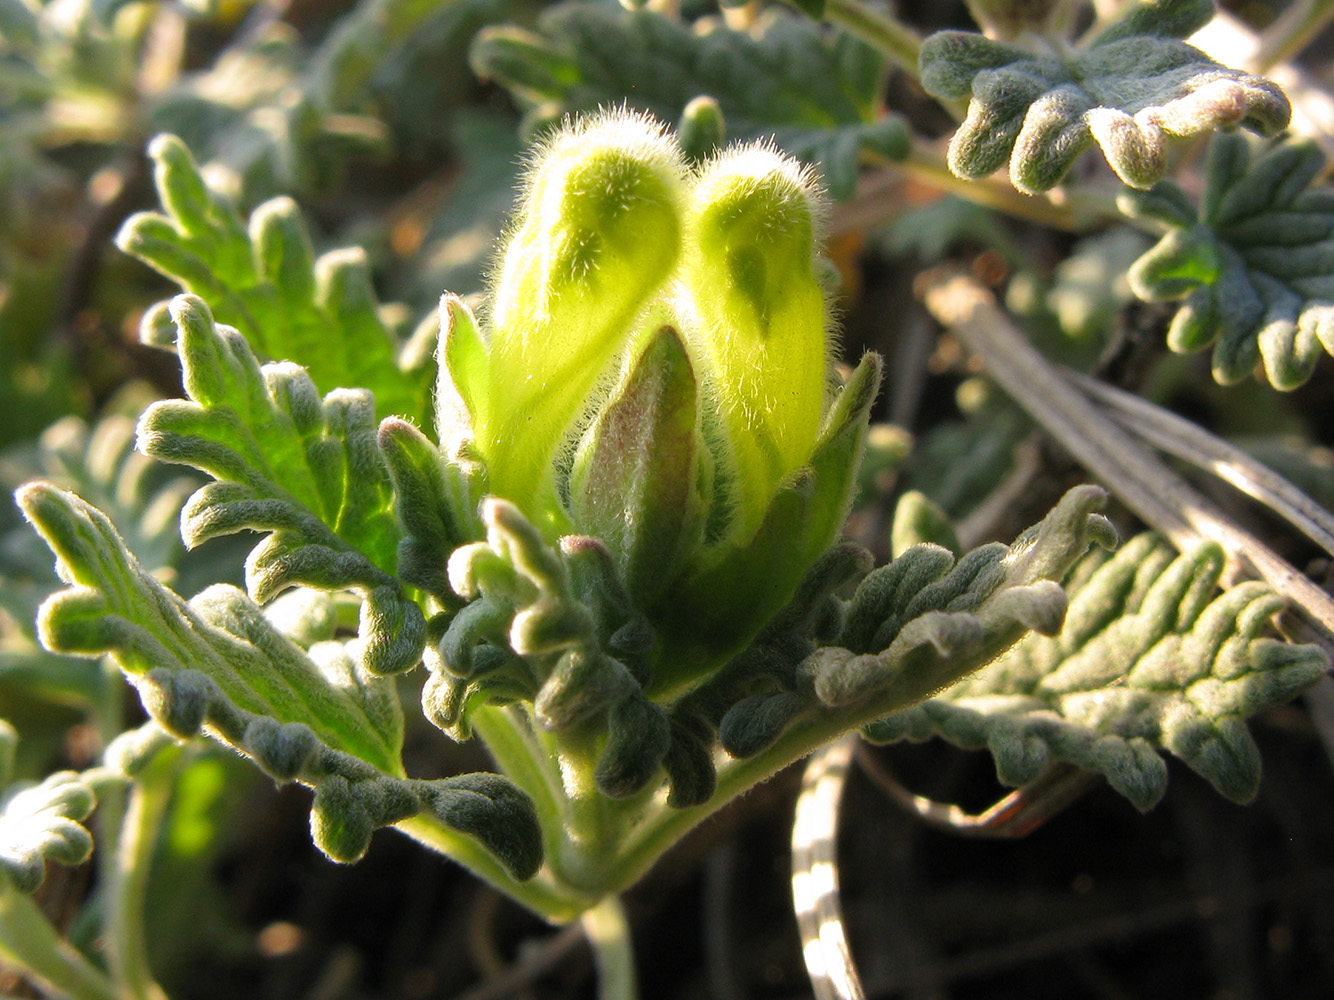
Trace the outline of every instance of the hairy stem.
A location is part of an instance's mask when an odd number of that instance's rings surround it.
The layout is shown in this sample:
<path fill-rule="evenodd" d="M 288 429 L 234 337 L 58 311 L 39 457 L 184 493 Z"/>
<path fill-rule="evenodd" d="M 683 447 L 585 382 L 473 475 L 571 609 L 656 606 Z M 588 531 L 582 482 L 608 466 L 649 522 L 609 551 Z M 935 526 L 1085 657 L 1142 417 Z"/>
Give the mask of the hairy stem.
<path fill-rule="evenodd" d="M 1261 35 L 1259 47 L 1250 59 L 1257 72 L 1266 72 L 1276 65 L 1295 57 L 1334 17 L 1334 0 L 1297 0 Z"/>
<path fill-rule="evenodd" d="M 825 18 L 882 53 L 893 63 L 915 79 L 919 78 L 919 55 L 922 41 L 915 32 L 884 11 L 874 9 L 857 0 L 828 0 L 825 9 Z"/>
<path fill-rule="evenodd" d="M 0 885 L 0 959 L 59 995 L 79 1000 L 123 1000 L 112 981 L 60 936 L 40 908 L 31 898 L 8 885 Z"/>
<path fill-rule="evenodd" d="M 566 924 L 577 917 L 596 900 L 577 894 L 574 890 L 556 883 L 545 869 L 527 882 L 516 881 L 495 857 L 470 838 L 449 827 L 427 811 L 416 816 L 395 825 L 397 829 L 423 845 L 456 861 L 476 876 L 553 924 Z"/>
<path fill-rule="evenodd" d="M 116 850 L 108 853 L 108 866 L 105 927 L 109 967 L 126 1000 L 166 1000 L 166 995 L 154 979 L 148 961 L 144 914 L 151 864 L 158 833 L 169 805 L 182 754 L 181 747 L 172 745 L 163 748 L 135 778 L 121 825 Z"/>
<path fill-rule="evenodd" d="M 613 894 L 606 896 L 581 915 L 581 923 L 592 950 L 598 973 L 598 1000 L 637 1000 L 638 994 L 631 929 L 620 897 Z"/>

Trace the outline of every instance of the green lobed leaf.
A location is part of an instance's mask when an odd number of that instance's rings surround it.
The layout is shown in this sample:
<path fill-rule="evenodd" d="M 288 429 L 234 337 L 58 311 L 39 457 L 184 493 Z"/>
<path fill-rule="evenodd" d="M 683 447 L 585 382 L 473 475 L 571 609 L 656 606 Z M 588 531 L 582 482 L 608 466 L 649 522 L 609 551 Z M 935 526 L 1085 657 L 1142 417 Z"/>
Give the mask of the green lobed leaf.
<path fill-rule="evenodd" d="M 1260 776 L 1259 754 L 1244 725 L 1244 718 L 1290 699 L 1321 676 L 1329 664 L 1317 647 L 1288 644 L 1272 636 L 1268 623 L 1284 604 L 1264 583 L 1248 582 L 1218 593 L 1225 555 L 1214 542 L 1178 556 L 1162 538 L 1146 533 L 1131 540 L 1114 556 L 1093 552 L 1070 572 L 1070 610 L 1058 635 L 1031 635 L 975 676 L 924 703 L 869 726 L 867 736 L 881 742 L 937 736 L 968 749 L 988 748 L 995 759 L 999 780 L 1015 786 L 1035 779 L 1052 761 L 1063 761 L 1100 774 L 1141 810 L 1161 799 L 1168 775 L 1159 753 L 1177 755 L 1231 800 L 1243 802 L 1255 796 Z"/>
<path fill-rule="evenodd" d="M 878 102 L 884 63 L 864 45 L 841 35 L 828 40 L 814 24 L 778 11 L 767 11 L 754 34 L 731 30 L 719 22 L 699 31 L 650 10 L 628 10 L 585 2 L 565 2 L 542 13 L 536 33 L 512 26 L 485 29 L 475 41 L 470 58 L 479 75 L 501 83 L 529 108 L 533 123 L 552 121 L 564 112 L 586 111 L 623 104 L 651 112 L 663 121 L 679 121 L 696 97 L 712 97 L 732 139 L 772 138 L 787 152 L 820 168 L 831 196 L 840 199 L 850 197 L 863 151 L 899 160 L 908 152 L 908 136 L 898 119 L 879 117 Z M 875 72 L 865 72 L 868 61 L 874 61 Z"/>
<path fill-rule="evenodd" d="M 1323 172 L 1327 158 L 1313 142 L 1279 143 L 1252 156 L 1250 145 L 1240 135 L 1215 138 L 1208 159 L 1206 189 L 1198 209 L 1176 184 L 1165 180 L 1146 193 L 1128 192 L 1120 203 L 1129 214 L 1158 220 L 1169 227 L 1168 233 L 1130 267 L 1129 280 L 1136 295 L 1148 301 L 1183 300 L 1168 332 L 1168 345 L 1177 352 L 1193 352 L 1213 345 L 1212 371 L 1219 384 L 1234 384 L 1249 375 L 1260 360 L 1269 383 L 1281 390 L 1292 390 L 1308 380 L 1322 352 L 1334 355 L 1334 191 L 1309 185 Z"/>
<path fill-rule="evenodd" d="M 634 609 L 607 548 L 595 539 L 570 535 L 554 550 L 515 506 L 493 497 L 482 504 L 487 540 L 458 548 L 449 560 L 449 576 L 455 592 L 470 603 L 438 625 L 440 640 L 428 650 L 426 664 L 433 674 L 422 692 L 425 715 L 456 739 L 470 736 L 469 713 L 479 705 L 529 701 L 535 725 L 555 733 L 606 732 L 597 750 L 592 776 L 602 794 L 618 799 L 641 792 L 667 767 L 668 780 L 681 782 L 670 797 L 674 805 L 696 804 L 701 789 L 711 788 L 713 775 L 699 773 L 700 743 L 688 727 L 673 726 L 664 710 L 644 696 L 654 636 L 645 619 Z"/>
<path fill-rule="evenodd" d="M 336 861 L 354 861 L 365 852 L 372 832 L 428 810 L 444 823 L 475 838 L 507 865 L 516 878 L 529 878 L 541 864 L 541 845 L 535 811 L 525 795 L 497 775 L 466 775 L 434 781 L 406 780 L 401 766 L 402 719 L 392 680 L 372 676 L 336 642 L 317 642 L 308 653 L 282 634 L 240 590 L 216 585 L 187 602 L 160 584 L 133 559 L 104 515 L 76 497 L 46 484 L 33 482 L 18 493 L 25 514 L 56 553 L 61 575 L 73 586 L 51 597 L 38 616 L 43 642 L 54 651 L 83 655 L 110 654 L 139 690 L 146 709 L 159 726 L 178 738 L 189 738 L 202 730 L 249 758 L 277 781 L 299 781 L 315 789 L 311 828 L 317 845 Z M 116 760 L 141 757 L 133 745 L 117 749 Z"/>
<path fill-rule="evenodd" d="M 872 702 L 910 705 L 952 684 L 991 661 L 1031 629 L 1047 635 L 1059 630 L 1067 602 L 1058 582 L 1093 542 L 1111 546 L 1116 536 L 1108 521 L 1093 511 L 1106 497 L 1097 487 L 1080 487 L 1069 492 L 1047 517 L 1008 546 L 993 542 L 956 559 L 949 550 L 930 544 L 916 545 L 864 578 L 849 602 L 834 598 L 834 592 L 867 567 L 832 549 L 805 581 L 797 599 L 753 645 L 690 698 L 694 711 L 717 717 L 722 746 L 731 754 L 744 757 L 766 748 L 796 721 L 829 711 L 842 711 Z"/>
<path fill-rule="evenodd" d="M 211 304 L 220 321 L 240 329 L 254 350 L 269 359 L 300 359 L 323 391 L 351 386 L 373 391 L 380 411 L 422 418 L 428 411 L 428 381 L 424 373 L 408 374 L 399 368 L 395 338 L 380 319 L 365 253 L 358 249 L 335 250 L 316 258 L 300 211 L 290 198 L 278 197 L 255 208 L 247 228 L 229 201 L 209 187 L 185 145 L 173 135 L 161 135 L 149 145 L 162 212 L 140 212 L 126 221 L 116 238 L 119 246 Z M 145 342 L 157 342 L 151 325 L 145 332 Z"/>
<path fill-rule="evenodd" d="M 32 454 L 10 454 L 0 466 L 0 479 L 9 490 L 34 477 L 46 478 L 89 497 L 122 524 L 126 545 L 148 568 L 167 583 L 193 568 L 184 561 L 178 526 L 179 510 L 192 490 L 199 486 L 198 478 L 154 461 L 134 450 L 134 421 L 116 406 L 92 426 L 75 417 L 62 418 L 42 433 Z M 37 643 L 34 621 L 39 603 L 59 585 L 44 545 L 19 518 L 14 509 L 15 527 L 0 537 L 0 673 L 0 689 L 12 712 L 21 711 L 13 699 L 83 709 L 105 697 L 107 681 L 103 670 L 86 660 L 52 655 Z M 219 569 L 215 553 L 211 568 L 216 575 Z M 36 747 L 30 732 L 26 747 Z"/>
<path fill-rule="evenodd" d="M 192 296 L 178 296 L 171 307 L 189 400 L 162 401 L 146 410 L 139 423 L 139 449 L 152 457 L 201 469 L 216 478 L 193 495 L 182 513 L 182 536 L 190 547 L 212 537 L 247 530 L 271 532 L 247 559 L 246 578 L 251 595 L 262 604 L 292 585 L 355 590 L 363 597 L 361 631 L 363 664 L 374 673 L 394 673 L 417 664 L 426 637 L 422 613 L 392 574 L 400 534 L 393 517 L 390 478 L 378 448 L 372 398 L 361 390 L 336 390 L 322 399 L 303 368 L 288 363 L 260 366 L 237 330 L 216 326 L 206 304 Z"/>
<path fill-rule="evenodd" d="M 93 791 L 79 775 L 70 771 L 61 771 L 47 777 L 39 784 L 9 790 L 0 810 L 0 877 L 23 893 L 35 893 L 44 879 L 47 861 L 70 865 L 80 864 L 91 855 L 93 844 L 91 835 L 82 824 L 93 810 L 95 799 Z"/>
<path fill-rule="evenodd" d="M 1224 67 L 1181 39 L 1206 23 L 1213 15 L 1212 0 L 1139 0 L 1121 18 L 1064 56 L 1035 52 L 968 32 L 942 31 L 924 41 L 921 52 L 922 87 L 939 98 L 970 98 L 967 118 L 949 144 L 949 167 L 958 177 L 980 178 L 1008 163 L 1012 183 L 1027 194 L 1045 191 L 1060 183 L 1076 159 L 1096 141 L 1119 177 L 1131 187 L 1148 188 L 1161 179 L 1167 169 L 1169 140 L 1239 125 L 1270 136 L 1286 127 L 1292 109 L 1279 88 L 1268 80 Z"/>

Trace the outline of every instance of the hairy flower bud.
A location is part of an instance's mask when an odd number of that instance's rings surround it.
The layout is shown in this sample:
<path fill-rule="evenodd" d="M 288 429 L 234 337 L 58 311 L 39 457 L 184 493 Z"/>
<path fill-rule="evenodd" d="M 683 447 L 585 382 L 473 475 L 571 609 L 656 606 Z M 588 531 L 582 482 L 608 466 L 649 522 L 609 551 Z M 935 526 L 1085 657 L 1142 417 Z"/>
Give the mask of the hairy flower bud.
<path fill-rule="evenodd" d="M 731 485 L 735 509 L 732 537 L 744 542 L 758 527 L 779 484 L 810 458 L 816 442 L 825 395 L 827 310 L 815 267 L 816 198 L 810 174 L 796 162 L 768 147 L 755 145 L 730 151 L 707 165 L 695 183 L 687 216 L 687 245 L 683 273 L 697 322 L 686 327 L 691 347 L 706 367 L 735 481 Z"/>
<path fill-rule="evenodd" d="M 539 152 L 496 283 L 489 343 L 490 387 L 481 413 L 474 414 L 477 445 L 490 466 L 492 492 L 521 504 L 544 499 L 550 488 L 547 470 L 601 374 L 625 342 L 646 302 L 670 276 L 679 251 L 682 159 L 678 146 L 649 118 L 621 113 L 603 115 L 566 130 Z"/>

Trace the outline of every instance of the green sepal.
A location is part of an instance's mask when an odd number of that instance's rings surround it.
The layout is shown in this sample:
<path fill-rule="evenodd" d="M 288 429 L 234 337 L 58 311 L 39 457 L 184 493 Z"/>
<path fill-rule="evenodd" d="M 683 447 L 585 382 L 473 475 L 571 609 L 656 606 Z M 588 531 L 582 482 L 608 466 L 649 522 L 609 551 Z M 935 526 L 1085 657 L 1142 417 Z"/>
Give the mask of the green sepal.
<path fill-rule="evenodd" d="M 364 597 L 362 647 L 367 667 L 377 673 L 400 672 L 417 664 L 425 640 L 423 615 L 392 574 L 400 531 L 392 518 L 392 484 L 378 447 L 372 399 L 365 392 L 337 389 L 322 400 L 303 368 L 285 362 L 261 367 L 238 332 L 217 326 L 202 300 L 182 295 L 172 303 L 186 388 L 193 401 L 170 400 L 154 404 L 140 417 L 139 450 L 160 460 L 193 466 L 219 479 L 193 494 L 182 513 L 182 538 L 192 547 L 214 536 L 248 530 L 272 532 L 247 559 L 247 584 L 253 597 L 264 603 L 292 585 L 356 590 Z"/>
<path fill-rule="evenodd" d="M 572 520 L 585 532 L 600 539 L 613 553 L 622 579 L 636 604 L 647 608 L 671 585 L 683 564 L 702 541 L 705 510 L 700 486 L 702 455 L 696 380 L 684 345 L 672 327 L 664 327 L 651 337 L 624 380 L 598 415 L 575 458 L 569 489 Z"/>
<path fill-rule="evenodd" d="M 866 438 L 870 410 L 878 392 L 882 362 L 876 354 L 865 355 L 830 409 L 810 462 L 778 490 L 755 537 L 746 546 L 723 546 L 693 575 L 674 589 L 672 602 L 652 611 L 654 619 L 663 623 L 665 650 L 660 663 L 681 666 L 671 674 L 662 669 L 654 679 L 655 690 L 674 690 L 717 668 L 719 659 L 735 655 L 743 648 L 737 639 L 753 636 L 790 601 L 806 569 L 833 543 L 844 524 L 856 481 L 857 468 Z"/>
<path fill-rule="evenodd" d="M 1259 786 L 1259 754 L 1245 726 L 1245 717 L 1286 701 L 1319 678 L 1329 664 L 1317 647 L 1284 643 L 1268 634 L 1270 621 L 1283 603 L 1264 583 L 1248 582 L 1217 593 L 1226 558 L 1214 542 L 1178 556 L 1162 538 L 1146 533 L 1131 540 L 1114 556 L 1091 552 L 1069 573 L 1070 606 L 1063 629 L 1054 637 L 1029 636 L 969 680 L 920 705 L 867 727 L 867 736 L 878 741 L 942 737 L 964 748 L 991 750 L 1001 781 L 1016 786 L 1033 780 L 1055 760 L 1101 774 L 1139 809 L 1148 809 L 1163 796 L 1168 774 L 1159 753 L 1177 755 L 1233 801 L 1249 801 Z"/>
<path fill-rule="evenodd" d="M 949 169 L 962 178 L 986 177 L 1009 160 L 1012 184 L 1029 194 L 1045 191 L 1060 183 L 1075 160 L 1096 141 L 1126 185 L 1148 189 L 1167 172 L 1169 140 L 1240 125 L 1269 136 L 1285 129 L 1292 109 L 1279 88 L 1268 80 L 1224 67 L 1180 39 L 1212 16 L 1213 5 L 1205 0 L 1139 0 L 1126 15 L 1071 52 L 1059 56 L 1040 54 L 965 32 L 942 31 L 925 40 L 920 55 L 922 84 L 929 93 L 947 99 L 971 98 L 967 118 L 949 143 Z"/>
<path fill-rule="evenodd" d="M 458 296 L 444 295 L 439 306 L 441 333 L 438 343 L 438 376 L 435 405 L 435 426 L 439 442 L 445 449 L 457 449 L 462 442 L 471 440 L 474 419 L 488 405 L 489 357 L 475 315 Z"/>

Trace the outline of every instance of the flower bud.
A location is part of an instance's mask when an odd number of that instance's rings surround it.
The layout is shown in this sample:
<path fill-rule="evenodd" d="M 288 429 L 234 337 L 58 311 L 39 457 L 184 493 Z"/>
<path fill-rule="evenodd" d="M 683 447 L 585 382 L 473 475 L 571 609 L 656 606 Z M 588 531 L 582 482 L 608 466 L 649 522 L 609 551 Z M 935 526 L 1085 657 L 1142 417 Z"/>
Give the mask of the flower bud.
<path fill-rule="evenodd" d="M 648 300 L 671 275 L 679 251 L 682 156 L 676 144 L 648 117 L 611 112 L 565 130 L 538 154 L 494 290 L 489 355 L 490 387 L 474 423 L 477 444 L 491 471 L 491 492 L 526 507 L 552 500 L 551 463 L 605 368 L 624 346 Z"/>
<path fill-rule="evenodd" d="M 730 151 L 708 164 L 696 181 L 687 218 L 687 250 L 683 272 L 698 322 L 687 326 L 689 342 L 708 376 L 735 482 L 731 486 L 735 506 L 732 536 L 742 543 L 756 530 L 779 483 L 810 459 L 820 425 L 825 393 L 827 312 L 815 265 L 816 194 L 808 171 L 770 147 L 756 145 Z"/>

